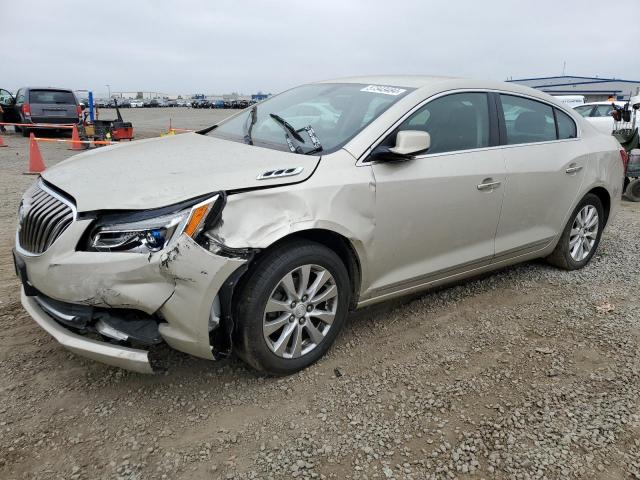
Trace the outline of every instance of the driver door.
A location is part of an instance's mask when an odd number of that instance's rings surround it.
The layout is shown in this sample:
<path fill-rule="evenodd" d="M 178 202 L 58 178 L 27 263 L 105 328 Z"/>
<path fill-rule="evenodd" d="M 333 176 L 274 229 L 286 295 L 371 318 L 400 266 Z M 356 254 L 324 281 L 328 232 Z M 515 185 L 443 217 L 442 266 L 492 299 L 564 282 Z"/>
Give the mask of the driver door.
<path fill-rule="evenodd" d="M 427 153 L 403 162 L 371 162 L 376 184 L 376 218 L 370 286 L 367 296 L 376 297 L 423 287 L 433 282 L 490 264 L 495 251 L 495 236 L 503 199 L 506 172 L 504 158 L 498 144 L 497 132 L 495 128 L 497 117 L 495 106 L 488 94 L 483 92 L 469 92 L 445 95 L 432 100 L 406 119 L 383 143 L 393 147 L 397 132 L 401 130 L 422 130 L 430 133 L 431 145 Z"/>

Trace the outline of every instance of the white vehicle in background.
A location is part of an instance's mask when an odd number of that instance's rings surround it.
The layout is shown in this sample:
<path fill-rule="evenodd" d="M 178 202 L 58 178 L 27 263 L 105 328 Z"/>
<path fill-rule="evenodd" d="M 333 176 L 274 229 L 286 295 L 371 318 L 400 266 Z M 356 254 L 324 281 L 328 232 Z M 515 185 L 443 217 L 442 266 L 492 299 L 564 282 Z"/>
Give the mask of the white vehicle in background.
<path fill-rule="evenodd" d="M 144 107 L 144 102 L 141 100 L 132 100 L 130 103 L 131 108 L 140 108 Z"/>
<path fill-rule="evenodd" d="M 574 110 L 578 113 L 602 133 L 611 134 L 614 128 L 614 121 L 612 115 L 614 109 L 613 104 L 621 108 L 627 103 L 623 101 L 604 101 L 602 102 L 596 102 L 588 103 L 574 107 Z"/>
<path fill-rule="evenodd" d="M 555 98 L 569 107 L 573 108 L 579 105 L 584 105 L 584 96 L 580 95 L 565 95 L 563 96 L 555 96 Z"/>

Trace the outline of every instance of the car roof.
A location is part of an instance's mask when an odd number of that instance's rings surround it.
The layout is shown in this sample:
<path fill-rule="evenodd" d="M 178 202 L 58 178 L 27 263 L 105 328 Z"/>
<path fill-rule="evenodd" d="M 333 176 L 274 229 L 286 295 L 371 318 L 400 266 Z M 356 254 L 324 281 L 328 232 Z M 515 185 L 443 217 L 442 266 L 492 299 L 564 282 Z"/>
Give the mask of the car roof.
<path fill-rule="evenodd" d="M 624 106 L 626 102 L 622 101 L 602 101 L 600 102 L 589 102 L 576 106 L 586 106 L 603 105 L 607 105 L 614 104 L 618 106 Z"/>
<path fill-rule="evenodd" d="M 539 90 L 519 84 L 490 80 L 472 79 L 449 76 L 405 75 L 373 75 L 371 76 L 358 76 L 326 80 L 312 83 L 318 84 L 325 83 L 349 83 L 369 85 L 379 85 L 410 88 L 420 91 L 433 92 L 460 89 L 471 89 L 494 90 L 517 94 L 521 94 L 540 99 L 554 104 L 558 107 L 572 109 L 548 94 Z"/>
<path fill-rule="evenodd" d="M 456 80 L 456 77 L 417 75 L 375 75 L 371 76 L 357 76 L 320 81 L 315 83 L 347 83 L 366 84 L 389 85 L 412 88 L 419 88 L 428 86 L 448 80 Z"/>
<path fill-rule="evenodd" d="M 53 87 L 49 86 L 45 87 L 31 86 L 29 87 L 22 87 L 23 89 L 30 90 L 52 90 L 61 91 L 72 92 L 73 94 L 73 90 L 68 88 Z"/>

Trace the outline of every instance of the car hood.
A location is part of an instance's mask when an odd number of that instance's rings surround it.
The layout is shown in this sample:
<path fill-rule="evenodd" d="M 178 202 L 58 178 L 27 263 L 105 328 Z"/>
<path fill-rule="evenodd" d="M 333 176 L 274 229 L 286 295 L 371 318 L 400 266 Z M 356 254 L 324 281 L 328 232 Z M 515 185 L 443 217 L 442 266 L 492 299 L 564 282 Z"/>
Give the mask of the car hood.
<path fill-rule="evenodd" d="M 248 145 L 193 133 L 187 133 L 104 147 L 77 155 L 43 172 L 42 178 L 74 198 L 78 212 L 101 210 L 132 210 L 158 208 L 212 192 L 297 183 L 310 177 L 320 160 L 319 157 L 302 155 Z M 270 170 L 296 168 L 303 170 L 295 175 L 258 181 L 258 176 Z"/>

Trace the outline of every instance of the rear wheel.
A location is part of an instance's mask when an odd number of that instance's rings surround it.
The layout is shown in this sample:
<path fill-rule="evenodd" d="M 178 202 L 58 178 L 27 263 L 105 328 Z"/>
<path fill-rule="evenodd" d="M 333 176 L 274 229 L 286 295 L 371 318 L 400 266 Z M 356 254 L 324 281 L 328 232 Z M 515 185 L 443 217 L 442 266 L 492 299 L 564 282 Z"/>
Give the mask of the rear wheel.
<path fill-rule="evenodd" d="M 26 128 L 22 128 L 21 132 L 23 137 L 29 137 L 31 132 L 30 130 Z"/>
<path fill-rule="evenodd" d="M 235 336 L 236 351 L 243 360 L 256 369 L 270 374 L 281 375 L 291 374 L 312 364 L 325 354 L 337 336 L 345 321 L 351 292 L 347 270 L 339 257 L 330 249 L 314 242 L 291 241 L 268 253 L 253 266 L 237 300 L 237 330 Z"/>
<path fill-rule="evenodd" d="M 640 202 L 640 179 L 637 178 L 629 182 L 624 193 L 625 197 L 629 200 L 635 202 Z"/>
<path fill-rule="evenodd" d="M 604 224 L 604 211 L 601 200 L 595 194 L 587 194 L 575 209 L 570 218 L 554 251 L 547 258 L 548 262 L 558 267 L 568 270 L 574 270 L 584 267 L 592 258 L 599 244 Z"/>

